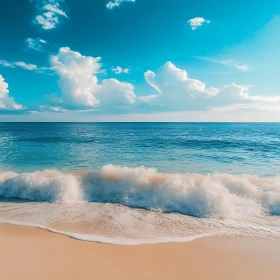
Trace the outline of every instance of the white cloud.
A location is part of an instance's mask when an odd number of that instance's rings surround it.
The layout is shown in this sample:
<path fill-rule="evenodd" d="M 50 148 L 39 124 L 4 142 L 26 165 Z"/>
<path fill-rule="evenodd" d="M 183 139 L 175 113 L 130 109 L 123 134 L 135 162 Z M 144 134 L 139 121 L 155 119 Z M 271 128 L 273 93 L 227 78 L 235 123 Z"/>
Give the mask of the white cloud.
<path fill-rule="evenodd" d="M 248 71 L 252 69 L 251 67 L 250 67 L 246 64 L 242 65 L 236 65 L 236 68 L 243 71 Z"/>
<path fill-rule="evenodd" d="M 60 8 L 59 3 L 55 3 L 51 4 L 50 3 L 46 5 L 42 8 L 44 9 L 59 15 L 63 16 L 67 18 L 67 17 L 66 13 L 62 10 Z"/>
<path fill-rule="evenodd" d="M 38 70 L 37 66 L 33 64 L 28 64 L 24 62 L 18 61 L 20 62 L 16 62 L 13 64 L 23 69 L 31 71 L 36 70 Z"/>
<path fill-rule="evenodd" d="M 5 81 L 1 74 L 0 75 L 0 110 L 18 110 L 22 109 L 22 105 L 16 103 L 13 98 L 9 96 L 8 84 Z"/>
<path fill-rule="evenodd" d="M 60 18 L 63 17 L 68 18 L 66 14 L 62 9 L 58 0 L 44 0 L 39 2 L 42 4 L 37 7 L 40 14 L 36 16 L 35 20 L 34 21 L 35 23 L 41 25 L 43 29 L 48 30 L 53 29 L 57 27 L 60 21 Z M 59 1 L 62 2 L 64 1 Z"/>
<path fill-rule="evenodd" d="M 134 87 L 131 83 L 121 82 L 116 79 L 111 78 L 109 79 L 104 79 L 102 82 L 101 87 L 98 93 L 98 97 L 101 101 L 102 103 L 107 102 L 105 103 L 120 104 L 131 104 L 135 103 L 136 99 L 136 96 L 133 91 L 134 91 Z"/>
<path fill-rule="evenodd" d="M 215 88 L 207 88 L 205 84 L 198 80 L 188 77 L 188 73 L 186 71 L 176 67 L 176 66 L 169 61 L 167 61 L 156 73 L 150 70 L 144 73 L 144 76 L 149 85 L 157 91 L 161 97 L 161 99 L 165 98 L 168 102 L 172 100 L 173 104 L 175 100 L 179 101 L 180 100 L 185 101 L 196 98 L 196 96 L 203 95 L 207 97 L 215 95 L 220 91 Z"/>
<path fill-rule="evenodd" d="M 48 43 L 44 40 L 39 38 L 32 39 L 34 38 L 26 38 L 27 48 L 32 50 L 39 51 L 43 51 L 43 45 L 47 44 Z"/>
<path fill-rule="evenodd" d="M 5 60 L 0 60 L 0 66 L 6 67 L 9 68 L 19 68 L 30 71 L 34 71 L 37 73 L 44 73 L 53 74 L 53 69 L 49 67 L 38 67 L 37 65 L 33 64 L 26 63 L 21 61 L 13 62 L 9 62 Z"/>
<path fill-rule="evenodd" d="M 215 111 L 238 110 L 248 108 L 256 110 L 272 110 L 277 111 L 280 107 L 280 96 L 266 96 L 254 95 L 249 93 L 249 86 L 243 85 L 237 85 L 232 83 L 221 88 L 208 87 L 203 81 L 189 77 L 186 70 L 178 68 L 170 61 L 166 62 L 162 67 L 155 71 L 148 70 L 144 73 L 145 81 L 157 92 L 152 94 L 143 96 L 137 96 L 134 91 L 134 87 L 131 83 L 123 82 L 113 78 L 98 80 L 98 74 L 103 71 L 100 57 L 85 56 L 78 52 L 76 52 L 67 47 L 59 48 L 59 52 L 51 58 L 51 68 L 59 77 L 58 84 L 62 94 L 51 96 L 49 105 L 43 106 L 40 110 L 59 112 L 66 112 L 66 110 L 75 110 L 79 111 L 84 110 L 93 112 L 114 113 L 141 112 L 164 112 L 187 111 Z"/>
<path fill-rule="evenodd" d="M 121 67 L 117 66 L 118 67 L 113 67 L 111 68 L 114 73 L 117 74 L 121 74 L 123 70 L 122 69 Z"/>
<path fill-rule="evenodd" d="M 247 108 L 266 111 L 271 110 L 275 111 L 280 110 L 280 96 L 262 96 L 250 94 L 249 90 L 249 86 L 232 83 L 221 88 L 222 89 L 212 88 L 207 88 L 203 82 L 195 79 L 189 78 L 186 71 L 178 68 L 170 62 L 167 62 L 156 72 L 149 70 L 144 74 L 144 76 L 148 84 L 158 92 L 157 94 L 138 97 L 137 99 L 141 104 L 141 109 L 145 104 L 149 105 L 150 111 L 190 111 L 195 110 L 199 111 L 212 110 L 220 111 L 245 109 Z"/>
<path fill-rule="evenodd" d="M 149 70 L 148 71 L 144 73 L 144 77 L 147 83 L 157 91 L 160 93 L 162 93 L 160 88 L 156 85 L 154 80 L 155 80 L 156 75 L 153 71 Z"/>
<path fill-rule="evenodd" d="M 55 28 L 58 23 L 58 17 L 53 17 L 54 13 L 50 12 L 45 12 L 47 13 L 43 13 L 43 15 L 40 15 L 36 16 L 35 22 L 36 22 L 43 27 L 42 28 L 46 30 Z"/>
<path fill-rule="evenodd" d="M 28 64 L 24 62 L 20 61 L 16 62 L 10 62 L 3 60 L 1 60 L 0 63 L 1 66 L 10 68 L 14 68 L 18 67 L 26 70 L 33 71 L 37 71 L 41 70 L 37 67 L 37 65 L 32 64 Z M 42 69 L 44 69 L 43 67 Z"/>
<path fill-rule="evenodd" d="M 63 103 L 68 107 L 79 108 L 84 108 L 91 107 L 98 104 L 100 102 L 95 98 L 95 94 L 98 88 L 98 80 L 96 75 L 101 66 L 99 57 L 96 58 L 88 56 L 83 56 L 78 52 L 72 51 L 69 47 L 64 47 L 59 49 L 58 55 L 52 57 L 51 62 L 53 68 L 59 76 L 59 86 L 61 90 Z"/>
<path fill-rule="evenodd" d="M 154 100 L 158 98 L 158 95 L 149 95 L 145 96 L 141 96 L 137 97 L 137 99 L 140 103 L 142 105 L 141 103 L 146 103 L 150 105 L 153 105 L 154 104 Z"/>
<path fill-rule="evenodd" d="M 130 70 L 129 68 L 123 68 L 119 66 L 115 66 L 117 67 L 112 67 L 111 69 L 115 74 L 119 74 L 123 73 L 127 74 L 131 71 Z"/>
<path fill-rule="evenodd" d="M 9 62 L 5 60 L 0 60 L 0 65 L 4 67 L 11 68 L 15 68 L 15 65 L 14 64 Z"/>
<path fill-rule="evenodd" d="M 192 30 L 195 30 L 202 26 L 205 23 L 210 24 L 210 20 L 207 20 L 202 17 L 195 17 L 197 18 L 193 18 L 188 21 L 188 22 L 190 25 Z"/>
<path fill-rule="evenodd" d="M 134 2 L 137 0 L 113 0 L 115 1 L 111 1 L 106 4 L 106 6 L 108 9 L 112 9 L 121 5 L 121 3 L 126 2 Z"/>
<path fill-rule="evenodd" d="M 3 77 L 2 76 L 1 74 L 0 76 L 0 98 L 2 98 L 9 93 L 8 86 L 9 85 L 5 82 Z"/>
<path fill-rule="evenodd" d="M 84 56 L 78 52 L 72 51 L 69 47 L 64 47 L 59 50 L 57 55 L 51 58 L 52 69 L 59 75 L 59 82 L 58 82 L 61 92 L 61 96 L 59 104 L 62 107 L 74 110 L 81 110 L 97 108 L 104 110 L 109 107 L 122 105 L 125 104 L 129 105 L 135 103 L 136 97 L 133 92 L 134 88 L 131 84 L 119 81 L 115 79 L 103 79 L 99 84 L 97 76 L 101 71 L 100 57 L 95 58 L 90 56 Z"/>
<path fill-rule="evenodd" d="M 219 89 L 208 87 L 203 82 L 189 77 L 187 71 L 176 67 L 174 64 L 168 61 L 156 72 L 149 70 L 143 74 L 148 84 L 158 92 L 158 95 L 143 96 L 138 98 L 140 101 L 148 103 L 149 105 L 157 110 L 166 111 L 205 109 L 209 100 L 219 93 Z"/>
<path fill-rule="evenodd" d="M 227 66 L 233 67 L 239 70 L 244 71 L 248 71 L 253 69 L 247 64 L 242 64 L 239 62 L 233 59 L 217 59 L 209 57 L 205 57 L 195 56 L 194 58 L 210 62 Z"/>
<path fill-rule="evenodd" d="M 223 87 L 220 92 L 217 101 L 216 99 L 214 105 L 211 110 L 222 111 L 230 111 L 244 109 L 252 109 L 266 111 L 280 111 L 280 96 L 265 96 L 253 95 L 249 93 L 249 87 L 245 85 L 238 85 L 234 83 L 229 84 Z"/>
<path fill-rule="evenodd" d="M 57 106 L 52 106 L 42 105 L 44 106 L 39 106 L 39 111 L 45 112 L 47 111 L 49 112 L 64 113 L 68 111 L 67 109 Z M 36 112 L 38 113 L 38 111 L 33 111 Z"/>

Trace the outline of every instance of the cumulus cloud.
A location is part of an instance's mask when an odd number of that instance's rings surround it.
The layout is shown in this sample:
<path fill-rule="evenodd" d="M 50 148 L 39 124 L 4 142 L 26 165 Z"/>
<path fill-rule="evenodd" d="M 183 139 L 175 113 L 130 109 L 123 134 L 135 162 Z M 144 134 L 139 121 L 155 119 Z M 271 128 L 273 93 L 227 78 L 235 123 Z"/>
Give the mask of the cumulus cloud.
<path fill-rule="evenodd" d="M 117 67 L 112 67 L 111 69 L 115 74 L 119 74 L 123 73 L 127 74 L 131 71 L 130 70 L 129 68 L 123 68 L 119 66 L 115 66 Z"/>
<path fill-rule="evenodd" d="M 2 75 L 0 73 L 0 110 L 18 110 L 22 109 L 22 105 L 16 103 L 12 97 L 10 95 L 9 97 L 9 92 L 8 85 L 5 81 Z"/>
<path fill-rule="evenodd" d="M 143 103 L 148 105 L 151 111 L 186 111 L 195 110 L 199 111 L 212 110 L 237 110 L 249 108 L 257 110 L 271 110 L 276 111 L 280 110 L 280 96 L 263 96 L 250 94 L 250 87 L 246 85 L 239 85 L 232 83 L 221 88 L 209 88 L 201 81 L 194 79 L 188 77 L 188 73 L 185 70 L 178 68 L 170 62 L 166 62 L 162 67 L 155 72 L 150 70 L 145 72 L 144 76 L 148 84 L 158 92 L 156 94 L 138 97 L 137 100 L 142 103 L 142 109 L 143 107 Z"/>
<path fill-rule="evenodd" d="M 195 79 L 189 77 L 187 71 L 176 67 L 172 62 L 168 61 L 159 69 L 156 73 L 150 70 L 144 73 L 144 77 L 148 84 L 158 92 L 158 95 L 154 95 L 150 96 L 142 97 L 139 99 L 154 105 L 155 107 L 159 107 L 164 110 L 185 110 L 189 109 L 193 106 L 204 106 L 201 102 L 202 100 L 206 100 L 218 94 L 219 90 L 215 88 L 210 87 L 206 87 L 205 83 Z"/>
<path fill-rule="evenodd" d="M 134 93 L 134 87 L 132 84 L 124 82 L 120 82 L 119 80 L 110 78 L 112 79 L 104 79 L 102 82 L 98 92 L 97 93 L 97 97 L 100 101 L 103 106 L 109 106 L 110 104 L 110 107 L 114 106 L 123 105 L 134 104 L 136 101 L 136 96 Z"/>
<path fill-rule="evenodd" d="M 59 82 L 59 86 L 61 90 L 62 95 L 62 99 L 66 106 L 71 107 L 84 108 L 91 107 L 100 103 L 95 97 L 95 94 L 99 86 L 98 81 L 96 75 L 101 67 L 100 61 L 100 57 L 95 58 L 88 56 L 84 56 L 77 52 L 73 51 L 67 47 L 61 47 L 57 55 L 51 58 L 51 63 L 54 70 L 58 75 L 60 79 Z"/>
<path fill-rule="evenodd" d="M 68 17 L 61 7 L 60 2 L 64 2 L 65 1 L 51 0 L 41 0 L 43 1 L 39 1 L 39 5 L 37 5 L 37 8 L 40 14 L 35 17 L 34 23 L 41 25 L 42 28 L 46 30 L 54 29 L 55 28 L 59 25 L 61 18 L 68 18 Z"/>
<path fill-rule="evenodd" d="M 209 57 L 207 57 L 195 56 L 194 58 L 210 62 L 223 65 L 226 66 L 234 67 L 235 68 L 242 71 L 248 71 L 253 69 L 247 64 L 243 64 L 233 59 L 217 59 Z"/>
<path fill-rule="evenodd" d="M 252 109 L 266 111 L 280 111 L 280 96 L 263 96 L 250 94 L 249 89 L 250 87 L 246 85 L 238 85 L 234 83 L 230 83 L 232 84 L 227 85 L 222 88 L 220 92 L 217 100 L 215 100 L 214 105 L 211 109 L 217 111 L 229 111 L 245 109 Z"/>
<path fill-rule="evenodd" d="M 2 98 L 9 93 L 8 86 L 9 85 L 5 82 L 3 77 L 2 76 L 1 74 L 0 76 L 0 98 Z"/>
<path fill-rule="evenodd" d="M 162 111 L 173 111 L 204 110 L 206 109 L 209 99 L 218 94 L 219 90 L 215 88 L 208 87 L 201 81 L 189 77 L 187 71 L 176 67 L 172 62 L 168 61 L 156 72 L 149 70 L 144 73 L 144 78 L 150 86 L 158 92 L 158 94 L 139 97 L 139 101 L 148 104 L 151 110 Z"/>
<path fill-rule="evenodd" d="M 197 18 L 193 18 L 188 21 L 188 22 L 190 25 L 192 30 L 195 30 L 202 26 L 205 23 L 210 24 L 210 20 L 207 20 L 202 17 L 195 17 Z"/>
<path fill-rule="evenodd" d="M 176 66 L 172 62 L 168 61 L 161 67 L 155 71 L 149 70 L 144 73 L 144 78 L 154 92 L 143 96 L 137 96 L 133 85 L 127 82 L 123 82 L 113 78 L 99 80 L 100 73 L 103 71 L 100 57 L 85 56 L 78 52 L 72 50 L 68 47 L 64 47 L 59 49 L 58 53 L 51 57 L 51 68 L 59 77 L 58 82 L 60 93 L 50 96 L 48 105 L 41 106 L 40 111 L 65 112 L 68 110 L 87 111 L 99 113 L 152 112 L 198 111 L 237 110 L 248 108 L 256 110 L 276 110 L 280 109 L 280 96 L 267 96 L 255 95 L 250 93 L 250 86 L 232 83 L 220 88 L 206 86 L 204 82 L 189 76 L 187 71 Z"/>
<path fill-rule="evenodd" d="M 27 46 L 28 49 L 37 51 L 42 52 L 43 50 L 43 45 L 47 44 L 46 40 L 45 40 L 38 38 L 26 38 L 26 42 Z"/>
<path fill-rule="evenodd" d="M 52 69 L 58 74 L 59 78 L 58 84 L 61 91 L 61 97 L 59 100 L 60 106 L 65 108 L 79 110 L 97 108 L 102 108 L 102 106 L 117 106 L 123 104 L 134 104 L 136 97 L 133 92 L 134 88 L 131 84 L 119 81 L 115 79 L 104 79 L 99 83 L 97 76 L 101 71 L 102 66 L 100 57 L 85 56 L 67 47 L 59 48 L 59 53 L 51 58 Z"/>
<path fill-rule="evenodd" d="M 106 6 L 108 9 L 112 9 L 119 6 L 124 2 L 134 2 L 137 0 L 113 0 L 115 1 L 111 1 L 106 4 Z"/>

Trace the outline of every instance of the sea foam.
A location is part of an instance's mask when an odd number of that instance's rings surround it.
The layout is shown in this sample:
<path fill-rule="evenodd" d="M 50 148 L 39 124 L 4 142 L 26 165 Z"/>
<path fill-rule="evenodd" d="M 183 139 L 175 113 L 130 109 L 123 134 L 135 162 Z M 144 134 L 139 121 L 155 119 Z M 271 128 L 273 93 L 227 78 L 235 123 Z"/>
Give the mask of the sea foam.
<path fill-rule="evenodd" d="M 13 221 L 7 221 L 3 220 L 5 221 L 0 221 L 0 224 L 6 224 L 23 226 L 30 227 L 38 228 L 44 230 L 54 233 L 64 235 L 69 237 L 75 239 L 83 241 L 95 242 L 107 244 L 120 245 L 132 245 L 130 246 L 137 245 L 149 244 L 162 243 L 167 243 L 171 242 L 176 243 L 190 242 L 201 238 L 213 236 L 216 234 L 212 233 L 198 234 L 194 235 L 185 237 L 162 237 L 151 239 L 145 239 L 114 237 L 108 237 L 99 235 L 87 234 L 82 234 L 63 231 L 48 227 L 36 224 L 29 223 L 25 223 Z"/>
<path fill-rule="evenodd" d="M 159 174 L 155 169 L 142 167 L 134 168 L 106 165 L 99 172 L 75 173 L 70 174 L 53 170 L 49 170 L 18 174 L 11 172 L 0 172 L 0 197 L 42 202 L 81 203 L 85 202 L 116 203 L 135 208 L 142 208 L 156 211 L 173 212 L 198 217 L 232 218 L 237 219 L 247 216 L 280 215 L 280 177 L 264 178 L 252 175 L 211 174 L 207 175 L 197 174 Z"/>

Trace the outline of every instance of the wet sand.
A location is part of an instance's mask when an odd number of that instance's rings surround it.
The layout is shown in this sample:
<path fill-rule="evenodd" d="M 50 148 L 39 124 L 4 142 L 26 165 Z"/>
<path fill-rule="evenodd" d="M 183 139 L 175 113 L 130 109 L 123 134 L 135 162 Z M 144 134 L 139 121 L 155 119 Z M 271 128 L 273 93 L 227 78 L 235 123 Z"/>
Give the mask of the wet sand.
<path fill-rule="evenodd" d="M 66 236 L 49 232 L 43 229 L 3 224 L 0 227 L 0 279 L 19 280 L 27 279 L 31 280 L 46 279 L 93 279 L 152 280 L 157 279 L 161 280 L 170 279 L 204 279 L 227 280 L 236 279 L 240 280 L 261 279 L 271 280 L 280 278 L 280 244 L 273 242 L 264 242 L 248 240 L 230 239 L 218 237 L 208 237 L 185 243 L 174 243 L 128 246 L 103 244 L 76 240 Z"/>

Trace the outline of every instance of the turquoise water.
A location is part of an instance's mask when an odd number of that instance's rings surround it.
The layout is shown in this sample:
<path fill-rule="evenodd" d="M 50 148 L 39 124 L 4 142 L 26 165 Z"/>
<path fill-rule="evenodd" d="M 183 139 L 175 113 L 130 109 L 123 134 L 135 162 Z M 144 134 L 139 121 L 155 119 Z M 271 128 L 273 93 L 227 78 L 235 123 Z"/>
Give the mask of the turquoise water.
<path fill-rule="evenodd" d="M 37 226 L 85 240 L 114 243 L 133 244 L 173 241 L 186 241 L 210 234 L 236 235 L 251 238 L 280 240 L 280 168 L 280 124 L 267 123 L 81 123 L 0 123 L 0 222 L 16 223 Z"/>
<path fill-rule="evenodd" d="M 9 170 L 21 172 L 49 169 L 56 169 L 65 171 L 84 170 L 98 170 L 107 164 L 111 164 L 130 167 L 142 166 L 156 168 L 159 172 L 168 173 L 200 173 L 204 174 L 216 172 L 235 174 L 254 174 L 262 176 L 273 176 L 280 173 L 280 124 L 272 123 L 0 123 L 0 170 Z"/>

